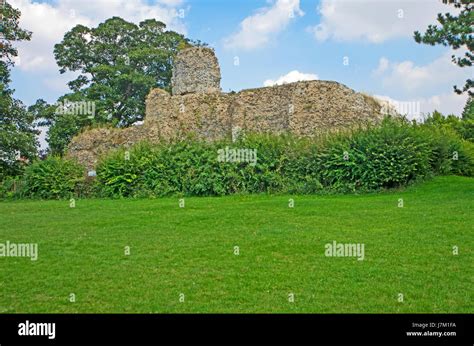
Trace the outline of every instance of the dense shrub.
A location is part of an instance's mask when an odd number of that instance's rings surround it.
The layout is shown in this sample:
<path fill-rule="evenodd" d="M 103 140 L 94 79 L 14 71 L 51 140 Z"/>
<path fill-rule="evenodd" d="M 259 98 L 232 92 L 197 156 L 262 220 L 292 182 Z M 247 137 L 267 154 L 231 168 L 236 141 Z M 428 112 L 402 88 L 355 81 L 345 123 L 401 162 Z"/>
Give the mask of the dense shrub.
<path fill-rule="evenodd" d="M 26 169 L 23 179 L 23 188 L 18 192 L 22 197 L 27 197 L 47 199 L 55 199 L 68 198 L 79 195 L 79 190 L 85 185 L 84 168 L 76 163 L 68 160 L 57 157 L 50 157 L 42 161 L 36 161 Z"/>
<path fill-rule="evenodd" d="M 246 134 L 235 142 L 224 140 L 209 143 L 189 138 L 180 142 L 153 144 L 141 143 L 128 150 L 120 149 L 102 159 L 97 168 L 97 179 L 84 178 L 85 169 L 73 162 L 55 157 L 33 163 L 21 178 L 9 178 L 0 183 L 0 198 L 23 197 L 41 198 L 98 197 L 218 196 L 239 193 L 300 193 L 361 192 L 400 187 L 435 174 L 474 176 L 474 144 L 460 135 L 458 120 L 434 118 L 423 124 L 412 123 L 402 119 L 388 117 L 380 125 L 310 138 L 299 138 L 289 135 L 266 135 Z M 223 154 L 238 149 L 247 155 L 243 161 Z M 255 149 L 257 157 L 249 156 Z"/>
<path fill-rule="evenodd" d="M 471 143 L 465 141 L 450 127 L 414 124 L 402 119 L 386 118 L 381 125 L 312 139 L 300 139 L 287 135 L 247 135 L 236 142 L 222 141 L 211 143 L 201 142 L 191 139 L 175 143 L 152 145 L 143 143 L 132 148 L 128 154 L 124 150 L 120 150 L 105 158 L 98 167 L 98 185 L 102 195 L 113 197 L 185 195 L 204 196 L 246 193 L 278 192 L 293 193 L 313 193 L 329 191 L 347 192 L 366 191 L 397 187 L 434 174 L 449 174 L 472 175 L 474 154 Z M 254 165 L 249 162 L 218 162 L 218 152 L 225 149 L 256 149 L 258 159 Z"/>
<path fill-rule="evenodd" d="M 428 174 L 430 170 L 430 151 L 428 138 L 421 133 L 416 126 L 408 124 L 404 121 L 386 118 L 381 126 L 357 131 L 348 136 L 340 136 L 328 142 L 319 155 L 323 185 L 341 191 L 370 190 L 397 187 Z"/>
<path fill-rule="evenodd" d="M 462 138 L 471 142 L 474 142 L 474 116 L 470 115 L 464 119 L 451 115 L 445 117 L 439 112 L 435 111 L 425 120 L 425 125 L 429 126 L 432 130 L 441 129 L 449 129 L 453 131 Z M 474 106 L 474 102 L 471 102 L 471 113 Z"/>
<path fill-rule="evenodd" d="M 5 177 L 4 179 L 0 181 L 0 199 L 11 199 L 19 196 L 19 191 L 23 191 L 24 187 L 24 182 L 21 177 Z"/>
<path fill-rule="evenodd" d="M 191 139 L 171 144 L 163 144 L 153 146 L 143 143 L 131 149 L 128 153 L 124 150 L 120 150 L 109 156 L 99 164 L 97 171 L 100 186 L 104 195 L 115 197 L 130 196 L 163 196 L 180 194 L 187 195 L 222 195 L 234 193 L 251 193 L 279 191 L 284 187 L 282 175 L 279 173 L 284 147 L 283 143 L 278 143 L 278 138 L 261 136 L 257 138 L 253 136 L 235 143 L 224 141 L 212 143 L 197 142 Z M 248 162 L 232 163 L 218 162 L 218 152 L 227 148 L 237 148 L 256 149 L 258 157 L 257 164 L 253 165 Z"/>

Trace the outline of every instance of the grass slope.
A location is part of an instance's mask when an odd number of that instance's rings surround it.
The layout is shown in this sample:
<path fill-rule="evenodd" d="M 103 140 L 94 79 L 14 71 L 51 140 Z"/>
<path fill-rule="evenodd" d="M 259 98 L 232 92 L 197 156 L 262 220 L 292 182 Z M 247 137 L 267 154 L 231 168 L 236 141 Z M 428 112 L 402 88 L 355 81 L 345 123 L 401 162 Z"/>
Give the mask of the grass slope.
<path fill-rule="evenodd" d="M 474 313 L 474 257 L 473 216 L 474 178 L 440 177 L 404 191 L 358 196 L 235 196 L 219 198 L 186 198 L 186 208 L 179 209 L 177 199 L 138 200 L 80 200 L 72 210 L 68 201 L 25 201 L 0 203 L 0 242 L 39 243 L 39 259 L 35 262 L 27 258 L 0 257 L 0 313 L 30 313 L 121 312 L 128 313 L 169 312 L 316 312 L 320 313 L 391 312 Z M 324 245 L 333 241 L 365 243 L 365 259 L 325 257 Z M 295 198 L 295 208 L 288 208 L 288 198 Z M 131 246 L 131 256 L 124 255 L 124 246 Z M 76 303 L 69 302 L 69 293 L 76 294 Z M 459 246 L 459 256 L 452 255 L 454 245 Z M 397 207 L 399 197 L 404 199 L 404 208 Z M 404 294 L 404 303 L 397 302 L 399 292 Z M 185 302 L 180 304 L 179 293 L 185 293 Z M 290 293 L 295 295 L 295 303 L 287 301 Z M 234 255 L 234 246 L 239 246 L 240 255 Z"/>

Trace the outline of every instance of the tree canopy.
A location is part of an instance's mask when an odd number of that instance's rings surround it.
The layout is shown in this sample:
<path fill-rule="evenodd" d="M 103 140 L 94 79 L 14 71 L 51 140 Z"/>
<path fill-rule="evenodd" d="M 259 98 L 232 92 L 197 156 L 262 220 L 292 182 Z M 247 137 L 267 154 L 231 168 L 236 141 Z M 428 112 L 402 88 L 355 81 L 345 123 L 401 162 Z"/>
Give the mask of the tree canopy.
<path fill-rule="evenodd" d="M 456 50 L 464 47 L 467 51 L 461 56 L 452 55 L 452 61 L 461 67 L 472 66 L 474 61 L 474 40 L 473 36 L 474 30 L 474 3 L 470 0 L 442 0 L 443 3 L 452 5 L 460 10 L 459 15 L 453 15 L 449 13 L 439 13 L 437 19 L 440 25 L 429 25 L 424 35 L 417 31 L 413 34 L 416 42 L 432 45 L 440 44 L 445 46 L 449 46 Z M 462 89 L 454 86 L 455 91 L 459 94 L 467 92 L 472 99 L 474 93 L 473 91 L 474 83 L 473 79 L 468 79 Z"/>
<path fill-rule="evenodd" d="M 10 76 L 10 68 L 14 66 L 14 58 L 18 56 L 18 52 L 14 45 L 15 42 L 31 39 L 31 32 L 22 29 L 19 25 L 20 11 L 5 3 L 0 9 L 0 14 L 1 18 L 0 25 L 0 179 L 9 175 L 16 175 L 20 173 L 23 165 L 22 159 L 32 160 L 36 155 L 37 151 L 37 145 L 36 136 L 37 132 L 34 128 L 34 118 L 26 109 L 22 102 L 13 98 L 13 91 L 9 85 L 11 83 Z"/>
<path fill-rule="evenodd" d="M 164 23 L 151 19 L 143 21 L 137 25 L 118 17 L 112 17 L 94 28 L 78 25 L 65 34 L 61 43 L 55 45 L 54 54 L 61 73 L 69 71 L 78 73 L 78 77 L 68 83 L 71 92 L 61 97 L 57 102 L 94 102 L 94 115 L 86 114 L 57 114 L 54 107 L 39 99 L 31 109 L 37 117 L 43 119 L 43 125 L 49 125 L 48 140 L 52 152 L 61 154 L 71 140 L 82 128 L 99 124 L 109 124 L 113 126 L 124 127 L 144 119 L 145 111 L 145 99 L 151 89 L 157 87 L 170 90 L 173 58 L 180 49 L 190 45 L 190 41 L 182 35 L 172 31 L 167 31 Z"/>

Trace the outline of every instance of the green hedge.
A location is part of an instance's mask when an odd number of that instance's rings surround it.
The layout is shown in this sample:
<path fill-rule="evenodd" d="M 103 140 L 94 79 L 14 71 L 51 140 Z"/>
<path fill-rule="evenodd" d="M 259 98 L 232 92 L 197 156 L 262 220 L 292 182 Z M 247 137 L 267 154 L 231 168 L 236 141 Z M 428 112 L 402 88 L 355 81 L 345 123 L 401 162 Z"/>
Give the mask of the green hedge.
<path fill-rule="evenodd" d="M 50 199 L 61 199 L 81 195 L 81 190 L 85 184 L 84 168 L 75 162 L 56 157 L 50 157 L 44 160 L 35 162 L 26 169 L 20 188 L 17 193 L 20 197 Z"/>
<path fill-rule="evenodd" d="M 399 119 L 386 118 L 380 126 L 312 139 L 300 139 L 287 135 L 249 135 L 235 143 L 220 141 L 212 143 L 199 142 L 191 139 L 176 143 L 155 145 L 141 144 L 132 148 L 128 154 L 125 150 L 120 150 L 104 159 L 98 166 L 98 187 L 104 197 L 133 197 L 178 195 L 195 196 L 210 196 L 240 193 L 266 193 L 271 192 L 302 193 L 372 191 L 403 186 L 413 181 L 437 174 L 473 175 L 474 156 L 471 143 L 460 138 L 457 133 L 449 128 L 415 124 Z M 258 159 L 255 165 L 245 162 L 218 162 L 218 152 L 226 148 L 237 149 L 256 149 Z"/>
<path fill-rule="evenodd" d="M 96 181 L 85 177 L 85 169 L 73 162 L 55 157 L 36 162 L 27 168 L 23 177 L 7 179 L 0 185 L 0 198 L 19 197 L 51 199 L 77 197 L 115 197 L 206 196 L 218 196 L 238 193 L 242 194 L 259 193 L 320 193 L 373 191 L 404 186 L 414 181 L 439 174 L 446 175 L 451 174 L 474 176 L 474 143 L 460 137 L 459 131 L 439 120 L 420 125 L 403 120 L 388 117 L 378 126 L 312 138 L 298 138 L 288 135 L 246 135 L 235 143 L 225 140 L 210 143 L 189 139 L 180 142 L 155 144 L 140 143 L 127 151 L 123 149 L 111 153 L 98 164 Z M 252 150 L 244 153 L 248 155 L 255 150 L 257 157 L 247 156 L 248 162 L 221 162 L 226 149 Z"/>
<path fill-rule="evenodd" d="M 0 181 L 0 199 L 12 199 L 17 198 L 21 196 L 20 191 L 24 190 L 24 180 L 20 177 L 11 177 L 9 176 L 4 178 L 4 179 Z"/>

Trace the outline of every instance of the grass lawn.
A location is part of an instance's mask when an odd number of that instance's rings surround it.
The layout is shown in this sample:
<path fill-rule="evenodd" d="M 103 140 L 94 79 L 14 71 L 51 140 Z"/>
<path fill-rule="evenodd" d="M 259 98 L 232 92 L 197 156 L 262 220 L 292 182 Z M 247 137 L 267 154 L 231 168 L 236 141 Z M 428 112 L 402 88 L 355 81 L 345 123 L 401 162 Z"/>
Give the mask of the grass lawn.
<path fill-rule="evenodd" d="M 262 312 L 351 313 L 474 313 L 474 178 L 440 177 L 403 191 L 355 196 L 234 196 L 219 198 L 185 198 L 185 208 L 179 208 L 177 198 L 146 200 L 77 200 L 75 208 L 69 208 L 69 201 L 21 201 L 0 203 L 0 243 L 38 243 L 39 256 L 37 261 L 16 257 L 0 257 L 0 313 L 185 313 Z M 353 257 L 325 257 L 325 243 L 364 243 L 365 259 L 360 261 Z M 288 208 L 289 197 L 295 200 L 294 208 Z M 76 295 L 76 303 L 69 302 L 71 292 Z M 453 255 L 453 246 L 459 246 L 459 255 Z M 404 208 L 397 207 L 399 198 L 403 198 Z M 130 246 L 130 255 L 125 254 L 125 246 Z M 234 254 L 234 246 L 239 246 L 239 255 Z M 403 294 L 404 302 L 398 302 L 399 293 Z M 289 301 L 289 294 L 294 294 L 294 302 Z M 184 302 L 180 302 L 180 293 L 184 293 Z"/>

